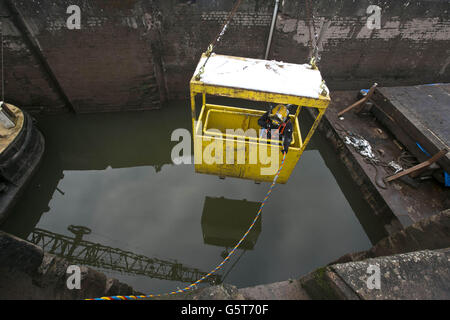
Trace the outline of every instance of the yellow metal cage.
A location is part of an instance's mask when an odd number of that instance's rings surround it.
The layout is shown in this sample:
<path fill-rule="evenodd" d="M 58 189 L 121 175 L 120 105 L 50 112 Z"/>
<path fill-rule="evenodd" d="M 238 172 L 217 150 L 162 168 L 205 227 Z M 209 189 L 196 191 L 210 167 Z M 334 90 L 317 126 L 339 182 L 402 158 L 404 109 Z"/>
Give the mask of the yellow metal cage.
<path fill-rule="evenodd" d="M 278 167 L 273 168 L 273 163 L 280 164 L 283 156 L 281 151 L 283 147 L 278 139 L 268 140 L 259 135 L 258 119 L 266 112 L 261 110 L 212 104 L 207 103 L 207 96 L 216 96 L 298 106 L 296 114 L 290 116 L 293 126 L 293 139 L 286 157 L 283 169 L 278 179 L 278 183 L 286 183 L 317 127 L 330 102 L 329 91 L 323 81 L 319 70 L 307 64 L 302 65 L 212 54 L 209 58 L 204 54 L 201 59 L 190 83 L 192 122 L 194 144 L 195 172 L 217 175 L 221 177 L 234 177 L 254 180 L 260 182 L 272 182 Z M 313 125 L 303 141 L 298 117 L 302 107 L 316 108 L 318 112 Z M 196 102 L 197 95 L 202 95 L 202 108 L 197 119 Z"/>

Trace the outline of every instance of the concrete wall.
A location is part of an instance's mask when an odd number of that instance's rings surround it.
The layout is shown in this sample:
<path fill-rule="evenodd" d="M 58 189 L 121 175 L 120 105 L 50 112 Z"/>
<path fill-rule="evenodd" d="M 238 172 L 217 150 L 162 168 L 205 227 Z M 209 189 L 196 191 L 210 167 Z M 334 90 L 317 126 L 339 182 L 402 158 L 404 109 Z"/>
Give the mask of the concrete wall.
<path fill-rule="evenodd" d="M 425 83 L 446 82 L 450 81 L 450 73 L 447 68 L 450 62 L 449 4 L 447 0 L 413 1 L 393 0 L 389 1 L 369 0 L 359 1 L 314 1 L 316 14 L 315 23 L 317 30 L 324 28 L 324 34 L 321 46 L 321 70 L 330 88 L 343 90 L 367 87 L 376 82 L 384 86 L 405 85 Z M 273 50 L 273 58 L 293 62 L 302 62 L 307 52 L 305 45 L 309 39 L 308 29 L 304 22 L 305 16 L 304 1 L 285 1 L 282 11 L 279 15 Z M 378 5 L 381 9 L 381 29 L 368 29 L 367 24 L 368 17 L 372 15 L 366 13 L 369 5 Z"/>
<path fill-rule="evenodd" d="M 169 95 L 173 98 L 181 98 L 188 97 L 190 80 L 201 55 L 217 35 L 231 10 L 235 1 L 227 0 L 218 1 L 198 0 L 191 4 L 175 0 L 160 1 L 160 8 L 162 16 L 162 41 L 167 85 L 169 89 Z M 217 46 L 216 53 L 259 58 L 263 57 L 266 43 L 268 38 L 273 9 L 271 0 L 243 0 L 242 4 L 226 34 Z"/>
<path fill-rule="evenodd" d="M 73 110 L 81 112 L 150 109 L 158 106 L 168 98 L 187 98 L 189 81 L 201 54 L 217 34 L 235 1 L 231 0 L 84 0 L 34 1 L 4 0 L 0 14 L 11 16 L 5 19 L 7 100 L 29 109 L 42 107 L 47 111 Z M 448 1 L 444 0 L 412 1 L 402 0 L 323 0 L 314 2 L 316 30 L 323 29 L 321 69 L 330 87 L 336 89 L 353 89 L 369 86 L 374 80 L 385 86 L 450 81 L 450 74 L 447 69 L 450 59 L 450 43 Z M 225 54 L 263 58 L 268 37 L 274 4 L 274 0 L 244 0 L 234 20 L 216 51 Z M 301 64 L 307 60 L 309 35 L 305 20 L 305 1 L 281 0 L 270 58 Z M 366 28 L 367 8 L 371 3 L 382 7 L 381 30 Z M 69 16 L 66 12 L 69 5 L 78 5 L 82 11 L 81 30 L 68 30 L 65 23 Z"/>
<path fill-rule="evenodd" d="M 356 261 L 383 256 L 387 256 L 404 253 L 430 249 L 430 250 L 448 248 L 450 247 L 450 208 L 438 214 L 431 216 L 430 218 L 424 219 L 381 240 L 369 250 L 355 253 L 346 254 L 331 264 Z"/>
<path fill-rule="evenodd" d="M 11 16 L 7 21 L 16 29 L 14 34 L 6 34 L 7 44 L 7 86 L 8 98 L 26 106 L 46 101 L 28 99 L 21 94 L 22 90 L 21 83 L 15 82 L 10 68 L 21 69 L 20 78 L 28 78 L 29 63 L 22 65 L 30 59 L 36 59 L 42 70 L 41 78 L 51 77 L 49 82 L 56 88 L 57 95 L 53 98 L 55 104 L 62 100 L 65 105 L 77 112 L 148 109 L 160 106 L 160 100 L 152 46 L 151 18 L 146 17 L 151 15 L 152 9 L 146 2 L 130 1 L 117 2 L 103 1 L 62 1 L 52 2 L 8 1 L 4 3 Z M 66 12 L 69 5 L 78 5 L 81 9 L 81 30 L 68 30 L 66 21 L 69 16 Z M 30 52 L 22 52 L 23 42 L 27 44 Z M 22 59 L 8 59 L 18 54 L 25 55 Z"/>

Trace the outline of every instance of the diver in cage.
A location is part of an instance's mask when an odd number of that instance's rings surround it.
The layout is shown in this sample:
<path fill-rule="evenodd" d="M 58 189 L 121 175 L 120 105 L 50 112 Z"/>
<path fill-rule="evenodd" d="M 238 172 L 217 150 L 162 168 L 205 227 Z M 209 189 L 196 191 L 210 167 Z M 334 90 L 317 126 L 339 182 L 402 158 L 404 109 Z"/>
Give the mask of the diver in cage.
<path fill-rule="evenodd" d="M 287 107 L 281 104 L 274 107 L 270 106 L 270 110 L 265 113 L 258 121 L 259 126 L 262 128 L 260 134 L 260 139 L 265 138 L 271 141 L 272 137 L 272 134 L 274 134 L 274 139 L 279 138 L 283 145 L 282 153 L 287 153 L 290 145 L 292 141 L 293 130 L 293 126 L 289 116 L 290 113 L 289 110 L 292 106 Z"/>

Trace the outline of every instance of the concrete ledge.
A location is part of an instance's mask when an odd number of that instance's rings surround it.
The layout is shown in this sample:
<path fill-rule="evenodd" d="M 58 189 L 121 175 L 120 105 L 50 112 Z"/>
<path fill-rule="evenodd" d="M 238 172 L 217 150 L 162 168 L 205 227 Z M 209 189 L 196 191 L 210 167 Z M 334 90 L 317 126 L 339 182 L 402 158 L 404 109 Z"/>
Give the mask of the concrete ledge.
<path fill-rule="evenodd" d="M 328 268 L 321 268 L 307 275 L 301 279 L 301 286 L 310 297 L 315 300 L 338 300 L 355 299 L 353 292 L 347 288 L 345 284 Z"/>
<path fill-rule="evenodd" d="M 239 289 L 239 293 L 247 300 L 310 300 L 310 298 L 306 292 L 302 287 L 300 280 L 290 280 L 266 285 L 261 285 L 253 287 L 247 288 Z"/>
<path fill-rule="evenodd" d="M 437 299 L 450 299 L 450 251 L 438 252 L 440 251 L 427 251 L 429 250 L 373 259 L 369 259 L 365 261 L 334 265 L 328 268 L 336 273 L 348 287 L 362 299 L 366 300 L 405 299 L 418 299 L 422 300 Z M 369 289 L 367 285 L 367 280 L 372 273 L 367 272 L 370 265 L 380 267 L 380 289 Z"/>
<path fill-rule="evenodd" d="M 450 249 L 432 251 L 428 250 L 372 259 L 368 259 L 363 261 L 338 264 L 319 269 L 299 279 L 277 283 L 240 289 L 229 285 L 222 285 L 198 290 L 178 296 L 169 297 L 172 299 L 195 300 L 322 300 L 402 300 L 418 299 L 422 300 L 439 299 L 450 299 Z M 375 273 L 368 268 L 371 266 L 378 266 L 380 271 L 380 288 L 369 288 L 368 283 L 373 283 L 370 279 Z"/>
<path fill-rule="evenodd" d="M 418 299 L 422 300 L 439 299 L 450 299 L 450 249 L 433 251 L 427 250 L 391 256 L 333 265 L 328 267 L 319 269 L 299 280 L 303 288 L 312 299 L 343 300 L 405 300 Z M 380 288 L 369 288 L 368 282 L 372 283 L 369 278 L 376 273 L 368 268 L 375 265 L 380 271 Z"/>
<path fill-rule="evenodd" d="M 24 240 L 12 236 L 0 231 L 0 268 L 5 269 L 13 269 L 32 276 L 37 270 L 43 261 L 44 254 L 41 248 Z"/>

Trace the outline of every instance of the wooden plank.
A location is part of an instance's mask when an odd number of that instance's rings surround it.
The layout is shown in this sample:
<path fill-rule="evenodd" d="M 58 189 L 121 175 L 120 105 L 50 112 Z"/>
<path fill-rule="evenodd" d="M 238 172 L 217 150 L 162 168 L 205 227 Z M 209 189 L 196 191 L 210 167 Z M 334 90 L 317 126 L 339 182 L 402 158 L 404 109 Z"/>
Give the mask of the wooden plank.
<path fill-rule="evenodd" d="M 439 137 L 443 140 L 450 140 L 450 133 L 448 129 L 450 126 L 450 120 L 448 116 L 448 112 L 450 107 L 450 99 L 448 99 L 446 95 L 440 94 L 438 87 L 425 86 L 416 90 L 412 89 L 407 91 L 413 100 L 413 102 L 408 107 L 412 115 L 410 121 L 413 121 L 427 129 L 432 131 L 435 135 Z"/>
<path fill-rule="evenodd" d="M 450 84 L 443 85 L 428 85 L 408 87 L 378 88 L 371 99 L 386 117 L 384 117 L 379 113 L 374 115 L 382 122 L 386 122 L 387 117 L 392 122 L 388 127 L 398 127 L 391 132 L 406 146 L 408 150 L 418 158 L 423 160 L 423 152 L 417 145 L 412 145 L 411 140 L 414 144 L 417 142 L 430 154 L 434 154 L 445 148 L 449 149 L 450 131 Z M 450 155 L 447 155 L 439 160 L 438 164 L 448 172 L 450 172 Z"/>
<path fill-rule="evenodd" d="M 389 182 L 397 179 L 409 174 L 413 174 L 413 173 L 425 168 L 436 162 L 448 153 L 448 149 L 444 149 L 439 152 L 429 159 L 415 166 L 405 170 L 397 174 L 388 177 L 384 179 L 385 182 Z"/>
<path fill-rule="evenodd" d="M 428 138 L 433 139 L 439 136 L 440 142 L 450 140 L 450 119 L 448 116 L 450 109 L 450 95 L 444 94 L 442 89 L 437 86 L 417 86 L 415 87 L 405 87 L 396 94 L 395 88 L 390 88 L 392 92 L 388 97 L 396 109 L 402 114 L 407 121 L 412 123 L 416 127 L 426 136 L 430 135 L 430 130 L 434 134 Z"/>
<path fill-rule="evenodd" d="M 407 150 L 414 150 L 418 149 L 418 148 L 414 140 L 396 123 L 394 119 L 384 112 L 382 108 L 378 104 L 374 102 L 374 106 L 372 107 L 371 111 L 378 120 L 395 136 L 398 141 L 400 141 Z M 425 161 L 429 157 L 420 150 L 416 150 L 418 151 L 414 153 L 410 151 L 419 161 Z"/>
<path fill-rule="evenodd" d="M 338 113 L 338 117 L 340 117 L 347 112 L 367 102 L 372 96 L 375 90 L 378 85 L 376 82 L 370 89 L 367 95 L 363 98 Z"/>
<path fill-rule="evenodd" d="M 374 94 L 373 98 L 371 99 L 375 106 L 372 111 L 379 121 L 385 125 L 394 135 L 398 141 L 399 141 L 414 155 L 420 160 L 426 160 L 427 156 L 420 150 L 416 144 L 417 140 L 412 133 L 416 128 L 409 123 L 404 117 L 392 104 L 393 99 L 389 100 L 379 91 L 377 90 Z"/>

